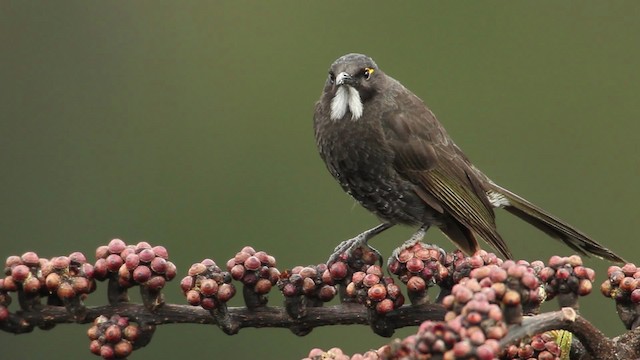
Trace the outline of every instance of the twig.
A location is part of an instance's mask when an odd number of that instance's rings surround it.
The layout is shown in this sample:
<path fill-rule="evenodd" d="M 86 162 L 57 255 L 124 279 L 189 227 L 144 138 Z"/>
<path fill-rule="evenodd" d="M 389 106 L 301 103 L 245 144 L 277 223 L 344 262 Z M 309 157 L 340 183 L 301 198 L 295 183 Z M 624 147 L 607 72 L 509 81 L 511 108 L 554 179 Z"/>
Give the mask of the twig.
<path fill-rule="evenodd" d="M 21 311 L 10 315 L 6 322 L 0 324 L 0 329 L 12 333 L 18 334 L 32 331 L 35 326 L 68 323 L 88 323 L 100 315 L 110 316 L 117 314 L 127 317 L 137 322 L 155 325 L 177 323 L 216 324 L 216 320 L 208 311 L 201 308 L 185 305 L 164 304 L 153 312 L 148 311 L 143 304 L 121 303 L 92 307 L 87 307 L 87 317 L 78 321 L 64 307 L 54 306 L 42 306 L 39 311 L 27 312 Z M 251 310 L 244 307 L 234 307 L 228 309 L 231 320 L 239 329 L 250 327 L 256 328 L 269 327 L 291 328 L 296 327 L 312 328 L 339 324 L 343 325 L 358 324 L 368 325 L 370 321 L 367 308 L 361 305 L 353 304 L 343 304 L 327 307 L 316 307 L 308 308 L 306 317 L 298 319 L 292 319 L 283 307 L 262 307 Z M 440 320 L 444 319 L 445 309 L 439 304 L 428 304 L 420 306 L 404 306 L 386 315 L 386 319 L 390 327 L 397 328 L 409 326 L 415 326 L 426 320 Z"/>

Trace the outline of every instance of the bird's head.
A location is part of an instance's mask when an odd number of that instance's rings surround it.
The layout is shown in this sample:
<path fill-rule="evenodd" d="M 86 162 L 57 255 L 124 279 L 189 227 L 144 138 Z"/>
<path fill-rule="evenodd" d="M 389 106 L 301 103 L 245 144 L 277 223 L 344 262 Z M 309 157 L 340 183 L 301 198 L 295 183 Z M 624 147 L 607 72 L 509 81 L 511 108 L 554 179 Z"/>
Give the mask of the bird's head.
<path fill-rule="evenodd" d="M 369 57 L 365 55 L 352 53 L 343 56 L 334 61 L 329 70 L 329 74 L 324 89 L 325 94 L 331 101 L 331 119 L 336 120 L 342 119 L 349 111 L 353 120 L 359 119 L 362 115 L 364 104 L 374 96 L 377 92 L 378 84 L 383 74 L 378 68 L 375 62 Z"/>

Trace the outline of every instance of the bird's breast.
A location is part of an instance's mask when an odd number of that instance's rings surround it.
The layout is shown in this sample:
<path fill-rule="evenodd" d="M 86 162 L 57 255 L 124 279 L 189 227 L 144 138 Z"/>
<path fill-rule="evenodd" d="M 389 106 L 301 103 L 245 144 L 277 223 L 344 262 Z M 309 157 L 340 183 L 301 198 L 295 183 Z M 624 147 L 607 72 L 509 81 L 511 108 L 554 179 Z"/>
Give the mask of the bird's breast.
<path fill-rule="evenodd" d="M 387 145 L 378 121 L 366 115 L 356 121 L 342 119 L 341 121 L 329 121 L 317 125 L 316 134 L 320 152 L 329 170 L 340 184 L 342 188 L 366 208 L 387 221 L 414 224 L 421 223 L 424 212 L 424 205 L 417 196 L 414 190 L 414 185 L 399 175 L 393 165 L 393 154 Z"/>

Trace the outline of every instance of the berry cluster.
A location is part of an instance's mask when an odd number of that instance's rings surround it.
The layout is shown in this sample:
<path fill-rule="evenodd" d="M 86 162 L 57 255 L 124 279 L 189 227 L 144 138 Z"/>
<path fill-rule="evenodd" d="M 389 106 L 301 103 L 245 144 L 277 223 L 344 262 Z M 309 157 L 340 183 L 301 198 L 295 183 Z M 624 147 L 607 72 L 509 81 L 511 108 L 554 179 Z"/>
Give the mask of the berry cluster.
<path fill-rule="evenodd" d="M 640 269 L 630 262 L 621 267 L 617 266 L 612 266 L 608 268 L 608 279 L 603 282 L 601 286 L 601 291 L 606 297 L 614 298 L 619 317 L 628 329 L 633 329 L 640 325 Z"/>
<path fill-rule="evenodd" d="M 539 271 L 538 276 L 543 284 L 548 300 L 557 297 L 561 307 L 577 307 L 578 296 L 583 296 L 587 295 L 591 292 L 595 275 L 594 270 L 583 266 L 582 259 L 577 255 L 573 255 L 568 257 L 552 256 L 548 262 L 548 266 L 543 268 Z"/>
<path fill-rule="evenodd" d="M 234 280 L 241 281 L 244 285 L 244 289 L 243 293 L 247 306 L 253 308 L 265 305 L 268 299 L 265 296 L 278 281 L 280 277 L 280 272 L 276 267 L 276 262 L 275 258 L 263 251 L 255 251 L 251 246 L 246 246 L 231 259 L 227 262 L 226 267 Z"/>
<path fill-rule="evenodd" d="M 538 278 L 536 276 L 536 269 L 542 268 L 542 263 L 537 261 L 531 264 L 525 261 L 517 261 L 507 260 L 498 265 L 494 264 L 472 267 L 468 273 L 469 277 L 460 279 L 457 284 L 452 287 L 451 294 L 443 298 L 443 305 L 453 313 L 447 316 L 451 318 L 461 312 L 466 303 L 473 299 L 476 293 L 481 293 L 490 303 L 502 305 L 506 316 L 505 321 L 510 324 L 520 322 L 523 310 L 526 314 L 534 313 L 544 299 L 543 295 L 540 291 Z M 474 256 L 468 259 L 474 258 L 478 261 L 479 257 Z M 463 262 L 469 264 L 474 260 Z"/>
<path fill-rule="evenodd" d="M 378 314 L 385 314 L 403 305 L 404 299 L 399 287 L 394 283 L 392 278 L 388 277 L 384 277 L 381 267 L 377 265 L 371 265 L 366 268 L 366 271 L 360 271 L 353 273 L 352 280 L 346 287 L 346 295 L 351 298 L 356 299 L 357 302 L 365 304 L 368 307 L 375 310 Z"/>
<path fill-rule="evenodd" d="M 493 253 L 489 253 L 483 250 L 479 250 L 473 256 L 467 256 L 459 250 L 457 250 L 452 253 L 447 254 L 444 264 L 448 266 L 450 276 L 447 278 L 443 278 L 441 283 L 439 285 L 444 288 L 450 288 L 455 284 L 459 282 L 462 278 L 469 277 L 472 270 L 488 265 L 502 265 L 503 260 L 499 258 Z"/>
<path fill-rule="evenodd" d="M 311 265 L 305 267 L 297 266 L 290 270 L 283 273 L 278 283 L 278 285 L 284 296 L 288 298 L 293 297 L 305 296 L 314 304 L 316 299 L 321 302 L 327 302 L 333 299 L 337 292 L 334 281 L 326 264 L 319 264 L 315 266 Z"/>
<path fill-rule="evenodd" d="M 493 359 L 499 351 L 498 341 L 506 334 L 507 328 L 495 289 L 489 286 L 481 286 L 476 278 L 463 278 L 460 283 L 453 286 L 452 293 L 444 298 L 443 304 L 449 311 L 445 317 L 446 324 L 443 341 L 447 344 L 453 341 L 452 332 L 459 337 L 458 341 L 445 348 L 450 351 L 449 356 L 463 359 L 476 357 L 482 359 Z M 501 269 L 495 265 L 488 265 L 493 269 Z M 424 334 L 429 343 L 430 335 Z M 439 354 L 447 352 L 438 350 Z M 444 349 L 440 345 L 437 349 Z"/>
<path fill-rule="evenodd" d="M 567 350 L 570 349 L 571 336 L 570 332 L 559 330 L 561 331 L 552 331 L 537 335 L 535 335 L 527 341 L 523 341 L 519 346 L 513 345 L 504 350 L 501 358 L 505 359 L 522 360 L 529 360 L 533 359 L 544 360 L 560 360 L 563 351 L 559 343 L 558 339 L 562 337 L 568 337 L 569 341 Z"/>
<path fill-rule="evenodd" d="M 129 322 L 128 318 L 114 315 L 110 318 L 104 316 L 100 316 L 95 319 L 92 327 L 90 327 L 87 333 L 90 340 L 90 350 L 93 354 L 98 355 L 105 359 L 120 359 L 125 358 L 130 355 L 133 350 L 133 344 L 140 335 L 140 330 L 137 325 Z"/>
<path fill-rule="evenodd" d="M 0 278 L 0 322 L 2 322 L 8 319 L 10 314 L 8 308 L 8 307 L 11 303 L 12 300 L 8 292 L 5 288 L 4 283 L 5 278 Z"/>
<path fill-rule="evenodd" d="M 137 285 L 141 285 L 145 288 L 152 291 L 160 291 L 164 286 L 166 282 L 172 280 L 176 275 L 176 266 L 170 261 L 168 261 L 168 251 L 162 246 L 158 246 L 152 247 L 148 242 L 140 242 L 136 245 L 128 245 L 123 241 L 119 239 L 112 239 L 107 246 L 100 246 L 96 251 L 96 256 L 97 260 L 95 266 L 96 279 L 100 280 L 104 280 L 108 278 L 117 277 L 117 281 L 120 287 L 125 289 Z"/>
<path fill-rule="evenodd" d="M 50 260 L 39 257 L 35 252 L 28 252 L 20 256 L 9 256 L 6 261 L 4 271 L 6 277 L 0 280 L 0 308 L 0 319 L 9 312 L 6 309 L 11 300 L 7 292 L 21 291 L 25 296 L 21 299 L 21 307 L 26 310 L 39 303 L 40 297 L 47 295 L 49 304 L 54 305 L 69 304 L 73 302 L 77 304 L 96 288 L 94 277 L 94 266 L 88 263 L 85 256 L 78 251 L 66 256 L 55 257 Z"/>
<path fill-rule="evenodd" d="M 231 284 L 232 278 L 229 272 L 223 271 L 212 259 L 206 259 L 198 263 L 193 264 L 190 268 L 187 276 L 182 279 L 180 285 L 182 290 L 186 297 L 189 304 L 195 306 L 199 306 L 210 311 L 226 305 L 226 302 L 230 300 L 235 294 L 236 290 L 233 284 Z"/>
<path fill-rule="evenodd" d="M 381 359 L 377 351 L 370 350 L 364 354 L 355 354 L 352 356 L 347 355 L 339 348 L 333 348 L 326 351 L 318 348 L 310 350 L 309 355 L 301 360 L 377 360 Z"/>
<path fill-rule="evenodd" d="M 353 302 L 356 300 L 346 294 L 346 287 L 351 280 L 354 273 L 359 272 L 365 272 L 371 266 L 379 262 L 381 258 L 378 252 L 367 245 L 357 248 L 350 253 L 346 252 L 340 255 L 335 262 L 328 264 L 329 268 L 329 274 L 332 280 L 332 283 L 338 286 L 341 302 Z"/>
<path fill-rule="evenodd" d="M 607 272 L 608 278 L 601 286 L 601 292 L 607 297 L 613 298 L 618 302 L 625 302 L 640 303 L 640 279 L 640 270 L 633 263 L 627 263 L 623 267 L 615 266 L 609 267 Z"/>
<path fill-rule="evenodd" d="M 416 242 L 414 245 L 400 249 L 395 256 L 392 256 L 389 260 L 388 268 L 389 272 L 397 276 L 400 281 L 407 285 L 408 294 L 410 300 L 413 305 L 418 305 L 428 302 L 428 298 L 426 293 L 427 289 L 437 283 L 440 283 L 449 276 L 449 269 L 444 264 L 446 260 L 446 255 L 441 248 L 430 245 L 426 245 L 421 242 Z"/>
<path fill-rule="evenodd" d="M 96 286 L 94 275 L 94 265 L 87 263 L 86 257 L 81 252 L 75 252 L 67 256 L 53 257 L 50 261 L 46 262 L 42 268 L 42 275 L 45 279 L 45 284 L 48 291 L 55 294 L 64 301 L 74 298 L 78 296 L 84 297 L 95 290 Z"/>
<path fill-rule="evenodd" d="M 27 295 L 37 296 L 38 294 L 47 295 L 44 286 L 44 278 L 40 270 L 48 263 L 48 259 L 39 258 L 37 254 L 33 252 L 28 252 L 20 256 L 9 256 L 6 261 L 4 271 L 5 277 L 3 283 L 3 289 L 8 292 L 14 292 L 20 289 Z"/>

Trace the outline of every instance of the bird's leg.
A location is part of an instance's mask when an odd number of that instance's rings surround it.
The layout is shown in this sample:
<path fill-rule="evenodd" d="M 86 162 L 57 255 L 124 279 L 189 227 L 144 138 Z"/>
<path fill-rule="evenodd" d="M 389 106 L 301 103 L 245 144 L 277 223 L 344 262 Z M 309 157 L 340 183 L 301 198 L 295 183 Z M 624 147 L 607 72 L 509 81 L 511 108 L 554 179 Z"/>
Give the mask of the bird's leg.
<path fill-rule="evenodd" d="M 428 225 L 424 225 L 417 230 L 414 234 L 399 247 L 394 250 L 389 261 L 390 264 L 391 259 L 395 259 L 399 253 L 403 250 L 413 246 L 422 240 L 430 226 Z"/>
<path fill-rule="evenodd" d="M 387 223 L 383 223 L 379 225 L 360 234 L 353 238 L 344 241 L 339 244 L 334 250 L 333 254 L 328 258 L 327 264 L 330 265 L 336 262 L 340 255 L 346 252 L 349 255 L 356 249 L 362 246 L 367 245 L 368 240 L 379 234 L 385 230 L 393 226 L 395 224 Z M 373 251 L 380 255 L 377 250 L 369 246 L 371 249 Z"/>

